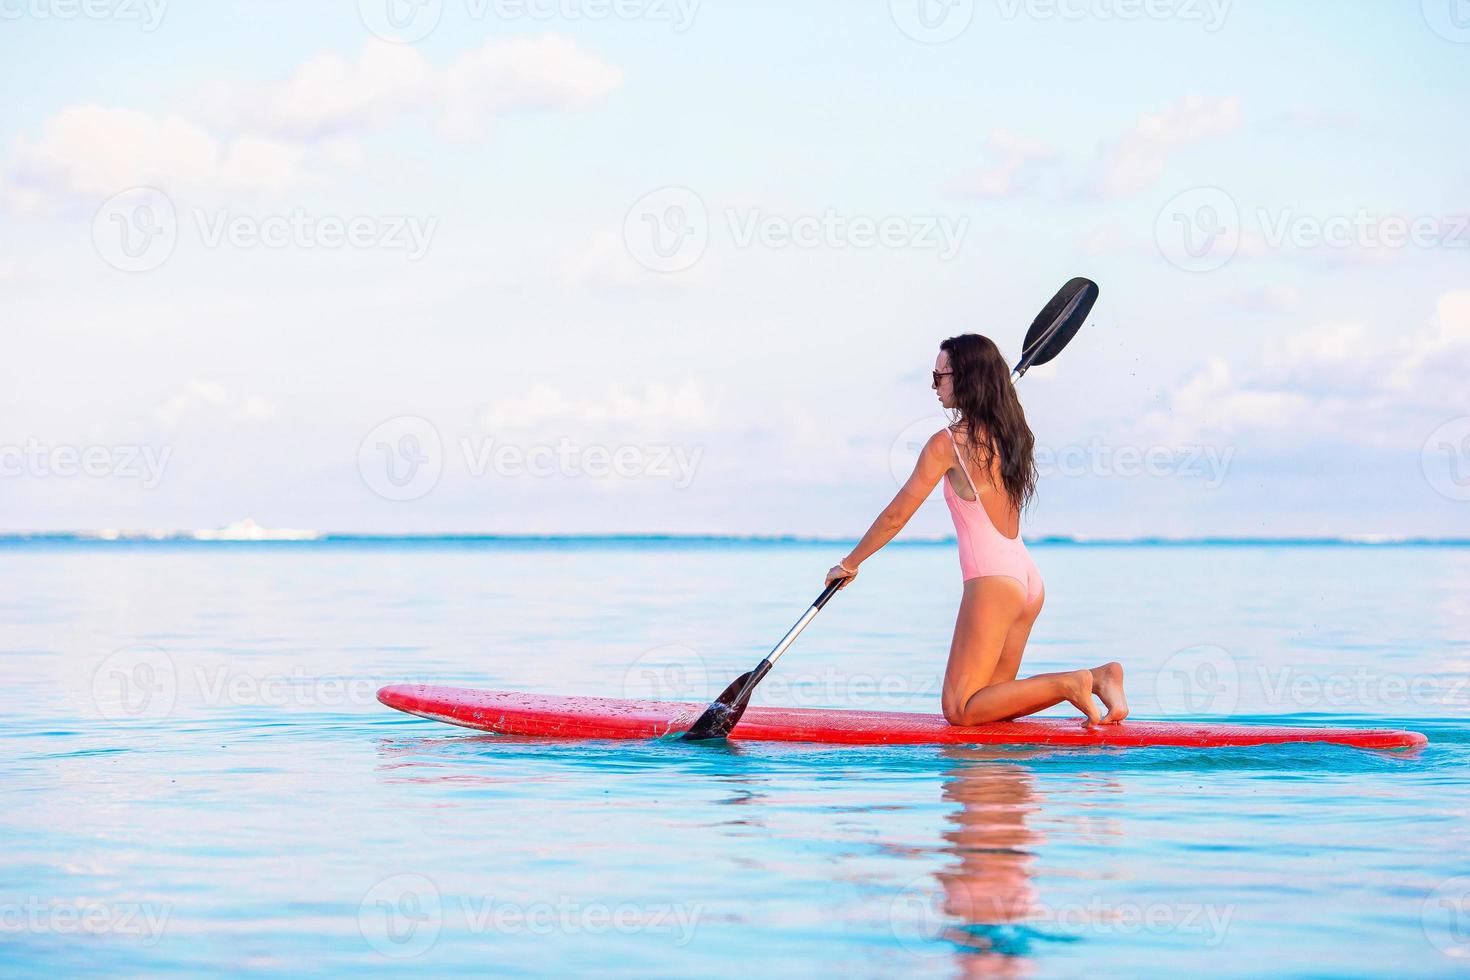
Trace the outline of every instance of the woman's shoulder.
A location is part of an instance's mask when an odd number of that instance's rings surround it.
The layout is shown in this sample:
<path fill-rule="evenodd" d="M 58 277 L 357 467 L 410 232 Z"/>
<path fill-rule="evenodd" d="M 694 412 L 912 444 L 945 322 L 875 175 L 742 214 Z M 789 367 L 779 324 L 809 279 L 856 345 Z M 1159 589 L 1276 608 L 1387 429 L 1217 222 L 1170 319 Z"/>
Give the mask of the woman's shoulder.
<path fill-rule="evenodd" d="M 969 446 L 970 442 L 968 425 L 962 421 L 948 426 L 947 430 L 958 444 Z M 982 444 L 988 436 L 983 425 L 977 423 L 978 434 Z"/>

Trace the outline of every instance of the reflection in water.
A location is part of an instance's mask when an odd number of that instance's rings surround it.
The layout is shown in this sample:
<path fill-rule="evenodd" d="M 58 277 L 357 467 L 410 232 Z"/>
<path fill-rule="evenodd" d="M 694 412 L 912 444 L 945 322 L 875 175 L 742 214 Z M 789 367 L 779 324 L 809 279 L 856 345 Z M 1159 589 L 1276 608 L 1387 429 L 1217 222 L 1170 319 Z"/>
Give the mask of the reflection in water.
<path fill-rule="evenodd" d="M 1032 880 L 1037 849 L 1047 839 L 1035 824 L 1043 820 L 1044 798 L 1036 787 L 1034 774 L 1022 765 L 1028 753 L 957 748 L 945 750 L 953 764 L 947 769 L 942 798 L 959 806 L 947 818 L 951 825 L 942 835 L 954 863 L 935 874 L 939 887 L 935 914 L 943 917 L 934 935 L 955 945 L 956 965 L 963 975 L 1020 975 L 1028 972 L 1035 942 L 1071 942 L 1073 937 L 1038 927 L 1048 919 Z M 1104 789 L 1117 790 L 1113 780 L 1104 780 Z"/>

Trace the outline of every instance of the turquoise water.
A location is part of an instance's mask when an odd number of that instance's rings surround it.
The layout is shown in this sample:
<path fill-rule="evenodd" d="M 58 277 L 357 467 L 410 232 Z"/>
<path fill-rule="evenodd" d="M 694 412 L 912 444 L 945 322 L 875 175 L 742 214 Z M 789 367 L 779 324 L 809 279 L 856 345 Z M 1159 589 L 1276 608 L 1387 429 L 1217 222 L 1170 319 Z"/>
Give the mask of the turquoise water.
<path fill-rule="evenodd" d="M 480 542 L 255 544 L 0 544 L 0 645 L 12 694 L 0 760 L 0 943 L 6 973 L 47 976 L 93 968 L 137 976 L 227 970 L 331 974 L 411 969 L 517 975 L 685 976 L 718 970 L 760 974 L 1131 976 L 1141 974 L 1464 976 L 1470 969 L 1470 548 L 1387 546 L 1036 546 L 1049 597 L 1025 664 L 1032 671 L 1123 661 L 1136 717 L 1409 727 L 1428 733 L 1431 745 L 1411 754 L 1320 747 L 1077 751 L 543 742 L 484 736 L 397 714 L 372 699 L 378 684 L 410 681 L 550 692 L 704 699 L 758 659 L 814 597 L 840 547 L 814 544 Z M 934 711 L 960 587 L 953 545 L 890 547 L 821 614 L 760 690 L 761 703 Z"/>

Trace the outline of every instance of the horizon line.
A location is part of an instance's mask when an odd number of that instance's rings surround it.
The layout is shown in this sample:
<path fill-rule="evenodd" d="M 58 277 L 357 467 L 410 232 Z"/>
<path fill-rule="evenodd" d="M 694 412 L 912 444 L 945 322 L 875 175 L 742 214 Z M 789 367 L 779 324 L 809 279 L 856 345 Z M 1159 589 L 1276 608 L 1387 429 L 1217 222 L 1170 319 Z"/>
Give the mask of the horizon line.
<path fill-rule="evenodd" d="M 859 537 L 787 534 L 707 532 L 574 532 L 566 533 L 442 532 L 341 532 L 255 529 L 252 534 L 232 534 L 228 529 L 203 531 L 163 530 L 125 531 L 108 529 L 91 531 L 0 531 L 0 543 L 175 544 L 235 544 L 302 545 L 344 543 L 557 543 L 608 544 L 627 543 L 839 545 L 857 543 Z M 1160 535 L 1108 536 L 1052 534 L 1022 537 L 1028 545 L 1097 546 L 1140 545 L 1169 546 L 1284 546 L 1470 546 L 1470 537 L 1372 534 L 1330 536 L 1322 535 L 1287 535 L 1276 537 L 1253 535 Z M 894 539 L 891 546 L 929 546 L 955 544 L 954 534 Z"/>

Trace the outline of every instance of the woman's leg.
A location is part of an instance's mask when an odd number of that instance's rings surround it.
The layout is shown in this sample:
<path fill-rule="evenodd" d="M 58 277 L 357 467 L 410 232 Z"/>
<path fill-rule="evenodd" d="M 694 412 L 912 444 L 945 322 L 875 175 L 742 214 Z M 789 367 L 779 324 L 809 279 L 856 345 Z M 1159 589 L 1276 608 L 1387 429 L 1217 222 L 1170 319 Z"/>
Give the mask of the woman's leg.
<path fill-rule="evenodd" d="M 1029 634 L 1044 604 L 1045 595 L 1044 586 L 1035 599 L 1027 603 L 1019 617 L 1007 633 L 997 665 L 991 679 L 991 685 L 1016 678 Z M 1115 661 L 1092 668 L 1092 693 L 1100 699 L 1107 710 L 1100 720 L 1100 724 L 1112 724 L 1123 721 L 1129 713 L 1124 687 L 1123 667 Z"/>
<path fill-rule="evenodd" d="M 953 724 L 971 725 L 1023 716 L 1068 700 L 1093 723 L 1100 721 L 1092 697 L 1094 678 L 1086 669 L 1039 675 L 1021 680 L 1014 679 L 1029 631 L 1039 613 L 1045 595 L 1039 595 L 1031 604 L 1025 601 L 1024 585 L 1010 576 L 984 576 L 966 582 L 947 669 L 942 700 L 945 717 Z"/>

